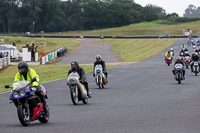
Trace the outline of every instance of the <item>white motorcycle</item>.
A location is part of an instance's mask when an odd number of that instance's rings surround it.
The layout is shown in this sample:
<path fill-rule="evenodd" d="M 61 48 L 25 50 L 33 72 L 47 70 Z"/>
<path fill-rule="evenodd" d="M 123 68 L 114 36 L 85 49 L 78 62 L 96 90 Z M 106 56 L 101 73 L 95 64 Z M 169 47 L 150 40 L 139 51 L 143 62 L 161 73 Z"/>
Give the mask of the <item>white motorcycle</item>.
<path fill-rule="evenodd" d="M 79 78 L 80 78 L 77 72 L 73 72 L 68 76 L 67 81 L 68 86 L 69 84 L 71 99 L 74 105 L 77 105 L 79 101 L 81 101 L 85 104 L 89 103 L 88 102 L 88 99 L 86 87 L 80 83 Z"/>
<path fill-rule="evenodd" d="M 95 81 L 96 83 L 99 87 L 99 89 L 104 88 L 104 85 L 106 85 L 107 81 L 105 74 L 104 75 L 102 65 L 96 65 L 95 68 Z"/>
<path fill-rule="evenodd" d="M 193 68 L 195 75 L 196 77 L 199 72 L 199 62 L 194 62 Z"/>

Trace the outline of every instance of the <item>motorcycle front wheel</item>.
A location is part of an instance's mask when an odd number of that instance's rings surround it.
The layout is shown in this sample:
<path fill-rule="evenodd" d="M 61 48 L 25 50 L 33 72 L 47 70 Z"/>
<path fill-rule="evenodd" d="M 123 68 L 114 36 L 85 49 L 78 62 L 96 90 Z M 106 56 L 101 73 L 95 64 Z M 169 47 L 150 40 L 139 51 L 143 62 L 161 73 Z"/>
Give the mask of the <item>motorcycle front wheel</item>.
<path fill-rule="evenodd" d="M 71 88 L 70 89 L 70 93 L 72 101 L 74 105 L 77 105 L 79 100 L 78 95 L 78 89 L 76 85 L 75 87 Z"/>
<path fill-rule="evenodd" d="M 178 76 L 178 84 L 181 84 L 181 73 L 179 71 Z"/>
<path fill-rule="evenodd" d="M 23 126 L 28 126 L 30 123 L 30 110 L 25 108 L 26 107 L 22 104 L 19 104 L 17 108 L 18 117 L 20 122 Z"/>

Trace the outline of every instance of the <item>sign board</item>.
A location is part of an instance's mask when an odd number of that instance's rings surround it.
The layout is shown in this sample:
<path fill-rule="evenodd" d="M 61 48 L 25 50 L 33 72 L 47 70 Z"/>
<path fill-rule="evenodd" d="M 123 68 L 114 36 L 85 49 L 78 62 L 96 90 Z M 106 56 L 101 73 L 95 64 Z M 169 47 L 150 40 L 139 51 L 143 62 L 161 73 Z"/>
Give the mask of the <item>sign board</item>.
<path fill-rule="evenodd" d="M 189 36 L 193 35 L 192 34 L 192 29 L 184 29 L 184 35 Z"/>

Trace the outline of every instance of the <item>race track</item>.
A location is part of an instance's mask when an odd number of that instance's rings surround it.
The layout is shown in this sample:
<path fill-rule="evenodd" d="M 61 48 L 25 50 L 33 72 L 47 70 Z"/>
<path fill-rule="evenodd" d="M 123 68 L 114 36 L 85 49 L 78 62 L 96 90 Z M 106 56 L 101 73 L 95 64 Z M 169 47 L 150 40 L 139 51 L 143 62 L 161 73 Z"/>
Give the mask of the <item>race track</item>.
<path fill-rule="evenodd" d="M 174 79 L 172 72 L 173 65 L 168 67 L 164 62 L 165 51 L 145 61 L 126 66 L 110 69 L 108 70 L 109 82 L 105 89 L 98 89 L 95 83 L 91 73 L 87 74 L 89 85 L 93 98 L 89 99 L 88 105 L 83 105 L 81 102 L 79 106 L 74 106 L 71 101 L 68 87 L 66 87 L 66 80 L 61 80 L 44 84 L 48 91 L 49 98 L 48 102 L 50 107 L 50 121 L 46 124 L 42 124 L 37 121 L 31 123 L 29 127 L 22 127 L 18 119 L 16 109 L 12 103 L 10 106 L 8 99 L 9 94 L 8 93 L 0 95 L 0 133 L 15 133 L 20 132 L 37 133 L 41 132 L 56 133 L 200 133 L 200 87 L 199 83 L 200 79 L 200 75 L 196 77 L 190 70 L 186 70 L 186 78 L 180 86 Z M 179 52 L 180 46 L 183 42 L 186 43 L 186 39 L 182 39 L 173 46 L 175 53 Z"/>

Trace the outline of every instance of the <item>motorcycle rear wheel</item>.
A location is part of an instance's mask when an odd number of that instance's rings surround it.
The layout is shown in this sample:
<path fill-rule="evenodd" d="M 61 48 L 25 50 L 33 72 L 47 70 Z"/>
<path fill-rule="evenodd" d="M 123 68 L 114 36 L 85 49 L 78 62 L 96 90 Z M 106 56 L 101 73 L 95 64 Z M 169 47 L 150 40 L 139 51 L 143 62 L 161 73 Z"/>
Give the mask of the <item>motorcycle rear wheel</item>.
<path fill-rule="evenodd" d="M 38 120 L 42 123 L 47 123 L 49 120 L 50 114 L 49 113 L 48 104 L 46 103 L 47 112 L 43 112 L 43 117 L 42 117 Z"/>

